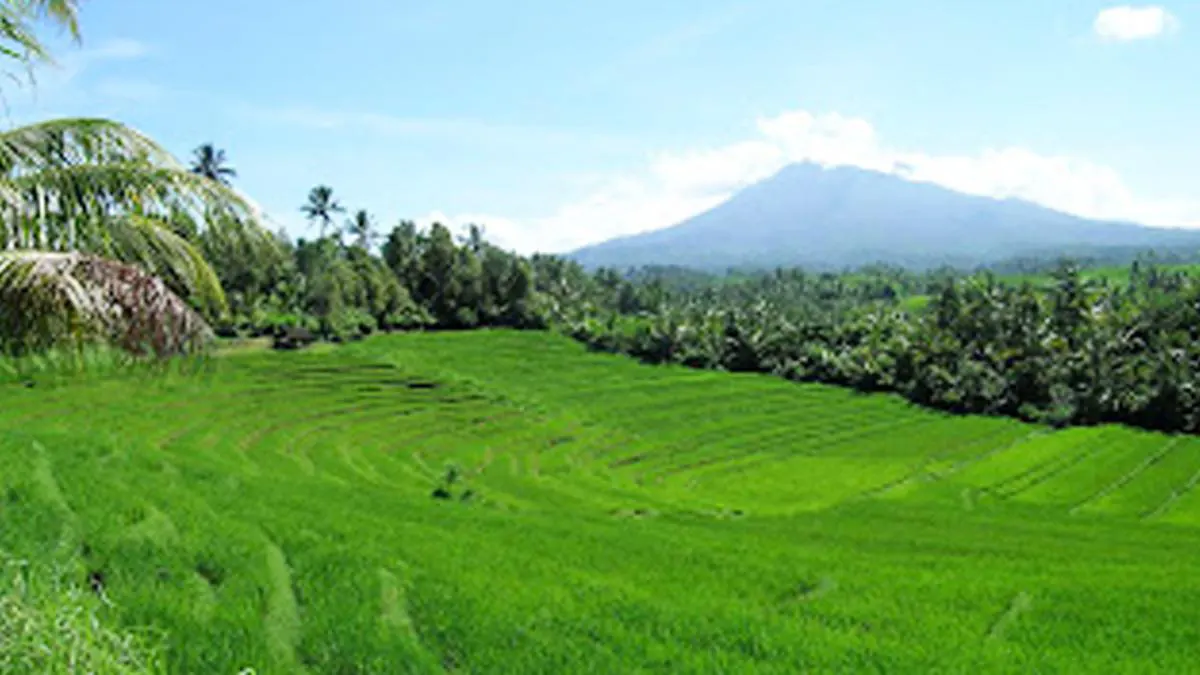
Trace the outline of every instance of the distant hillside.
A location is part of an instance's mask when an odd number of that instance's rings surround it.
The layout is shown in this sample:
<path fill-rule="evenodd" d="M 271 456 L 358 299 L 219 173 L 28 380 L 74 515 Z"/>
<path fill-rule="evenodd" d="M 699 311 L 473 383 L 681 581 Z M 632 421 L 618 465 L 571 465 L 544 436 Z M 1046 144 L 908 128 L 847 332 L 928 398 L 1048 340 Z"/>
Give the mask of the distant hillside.
<path fill-rule="evenodd" d="M 986 265 L 1020 256 L 1084 255 L 1116 247 L 1138 250 L 1200 249 L 1200 230 L 1144 227 L 1137 224 L 1088 220 L 1017 199 L 1002 200 L 965 194 L 929 183 L 913 182 L 891 174 L 849 167 L 826 168 L 806 163 L 788 166 L 770 178 L 746 188 L 719 206 L 666 229 L 619 238 L 577 250 L 571 257 L 588 267 L 608 266 L 681 265 L 702 268 L 797 265 L 819 268 L 839 268 L 881 262 L 913 267 Z"/>

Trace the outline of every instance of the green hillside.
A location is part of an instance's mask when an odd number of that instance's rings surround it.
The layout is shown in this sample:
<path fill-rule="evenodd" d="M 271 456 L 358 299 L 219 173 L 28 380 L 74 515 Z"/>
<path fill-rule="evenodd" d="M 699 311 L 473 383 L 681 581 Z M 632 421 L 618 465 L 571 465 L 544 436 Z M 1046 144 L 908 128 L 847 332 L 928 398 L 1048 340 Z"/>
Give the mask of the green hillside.
<path fill-rule="evenodd" d="M 588 354 L 580 344 L 547 333 L 485 332 L 392 335 L 332 349 L 296 353 L 240 352 L 218 357 L 206 375 L 106 375 L 65 385 L 7 386 L 0 393 L 0 552 L 43 569 L 71 563 L 114 604 L 100 614 L 113 628 L 158 630 L 171 672 L 235 673 L 478 672 L 1187 672 L 1200 638 L 1200 493 L 1200 440 L 1102 426 L 1055 432 L 1002 418 L 956 418 L 918 409 L 898 399 L 766 377 L 640 365 L 623 357 Z M 445 485 L 450 464 L 460 477 Z"/>

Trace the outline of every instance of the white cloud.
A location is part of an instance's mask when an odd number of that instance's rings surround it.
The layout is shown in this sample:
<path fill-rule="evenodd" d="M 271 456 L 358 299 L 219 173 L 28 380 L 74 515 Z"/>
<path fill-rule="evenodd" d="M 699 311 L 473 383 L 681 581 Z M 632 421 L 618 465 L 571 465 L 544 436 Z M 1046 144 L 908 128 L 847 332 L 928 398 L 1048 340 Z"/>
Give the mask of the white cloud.
<path fill-rule="evenodd" d="M 1155 38 L 1178 28 L 1178 20 L 1162 6 L 1142 6 L 1138 7 L 1126 5 L 1108 8 L 1098 13 L 1093 23 L 1093 28 L 1097 36 L 1104 40 L 1119 42 Z"/>
<path fill-rule="evenodd" d="M 786 160 L 786 151 L 777 145 L 760 141 L 746 141 L 713 150 L 694 151 L 681 154 L 663 154 L 653 159 L 651 171 L 660 181 L 665 191 L 686 193 L 697 197 L 727 194 L 730 190 L 767 177 Z"/>
<path fill-rule="evenodd" d="M 728 197 L 728 191 L 706 194 L 703 186 L 695 193 L 686 188 L 673 191 L 663 187 L 662 183 L 617 177 L 583 199 L 563 205 L 550 215 L 532 218 L 513 218 L 487 213 L 459 214 L 451 215 L 438 211 L 417 219 L 417 225 L 424 226 L 436 221 L 456 231 L 473 222 L 483 227 L 489 240 L 499 245 L 525 253 L 537 251 L 558 252 L 570 250 L 584 244 L 670 225 L 716 205 Z"/>
<path fill-rule="evenodd" d="M 484 225 L 493 241 L 521 251 L 563 251 L 618 236 L 666 227 L 721 203 L 739 189 L 768 176 L 789 163 L 807 161 L 826 166 L 848 165 L 901 175 L 912 180 L 932 182 L 966 193 L 1002 198 L 1020 198 L 1085 217 L 1128 220 L 1154 225 L 1200 227 L 1200 202 L 1148 200 L 1135 196 L 1113 168 L 1075 158 L 1039 154 L 1030 149 L 1017 147 L 985 149 L 975 154 L 938 155 L 889 147 L 866 120 L 834 114 L 819 115 L 799 110 L 757 120 L 758 137 L 723 146 L 654 156 L 642 171 L 612 177 L 585 198 L 563 205 L 542 217 L 518 219 L 488 214 L 430 214 L 420 222 L 437 220 L 455 229 L 471 222 Z"/>

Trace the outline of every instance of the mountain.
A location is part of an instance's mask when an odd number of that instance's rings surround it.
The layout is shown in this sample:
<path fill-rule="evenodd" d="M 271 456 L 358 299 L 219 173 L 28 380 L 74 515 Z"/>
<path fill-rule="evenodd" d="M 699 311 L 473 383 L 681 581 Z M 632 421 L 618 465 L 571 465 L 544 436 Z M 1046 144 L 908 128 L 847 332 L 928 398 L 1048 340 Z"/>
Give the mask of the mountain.
<path fill-rule="evenodd" d="M 970 266 L 989 264 L 1019 256 L 1086 255 L 1090 252 L 1119 247 L 1138 249 L 1200 249 L 1200 230 L 1147 227 L 1130 223 L 1089 220 L 1016 199 L 998 199 L 964 194 L 930 183 L 916 182 L 886 173 L 850 167 L 825 168 L 811 163 L 792 164 L 768 179 L 745 188 L 720 205 L 673 226 L 584 247 L 568 255 L 588 267 L 634 267 L 646 265 L 681 265 L 699 268 L 757 267 L 799 265 L 822 269 L 850 267 L 879 262 L 915 267 L 931 267 L 941 265 Z"/>

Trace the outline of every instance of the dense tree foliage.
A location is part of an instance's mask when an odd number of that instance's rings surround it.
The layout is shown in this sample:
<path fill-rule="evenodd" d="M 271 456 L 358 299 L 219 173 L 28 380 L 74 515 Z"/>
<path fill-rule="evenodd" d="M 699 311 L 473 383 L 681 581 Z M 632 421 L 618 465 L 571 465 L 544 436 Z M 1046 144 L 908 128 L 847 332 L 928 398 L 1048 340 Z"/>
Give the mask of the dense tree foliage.
<path fill-rule="evenodd" d="M 534 288 L 531 262 L 484 241 L 478 230 L 459 243 L 450 231 L 439 223 L 422 232 L 410 221 L 401 222 L 386 236 L 378 254 L 373 253 L 374 223 L 366 211 L 357 211 L 347 227 L 353 244 L 336 235 L 291 243 L 281 235 L 271 256 L 246 257 L 224 246 L 220 236 L 204 238 L 205 254 L 218 262 L 218 274 L 228 296 L 231 310 L 220 327 L 224 334 L 275 335 L 291 327 L 304 327 L 328 339 L 348 339 L 380 330 L 424 328 L 437 329 L 466 329 L 485 326 L 544 327 L 545 316 Z"/>
<path fill-rule="evenodd" d="M 1043 284 L 1008 283 L 987 271 L 964 276 L 944 273 L 915 277 L 882 273 L 811 277 L 799 272 L 783 272 L 718 287 L 663 293 L 661 284 L 645 283 L 631 291 L 623 285 L 609 294 L 608 311 L 577 312 L 569 322 L 569 332 L 596 348 L 630 354 L 650 362 L 769 373 L 797 380 L 838 384 L 866 391 L 895 391 L 920 404 L 952 411 L 1008 415 L 1057 424 L 1125 423 L 1162 430 L 1200 432 L 1200 277 L 1135 262 L 1126 282 L 1085 278 L 1074 264 L 1063 262 Z M 928 292 L 928 298 L 912 298 L 905 289 Z M 622 299 L 632 293 L 642 305 Z"/>

